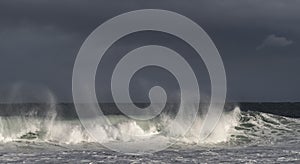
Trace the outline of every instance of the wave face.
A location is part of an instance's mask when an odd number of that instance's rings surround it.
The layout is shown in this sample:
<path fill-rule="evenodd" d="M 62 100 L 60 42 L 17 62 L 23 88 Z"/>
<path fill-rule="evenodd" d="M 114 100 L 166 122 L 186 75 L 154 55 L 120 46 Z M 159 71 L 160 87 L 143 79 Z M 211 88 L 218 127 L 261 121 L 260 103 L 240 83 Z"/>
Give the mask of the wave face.
<path fill-rule="evenodd" d="M 175 127 L 170 127 L 171 117 L 164 115 L 151 121 L 141 122 L 132 120 L 122 115 L 114 115 L 108 116 L 112 124 L 111 126 L 95 125 L 95 129 L 102 135 L 100 143 L 111 142 L 128 142 L 158 135 L 175 141 L 179 144 L 190 145 L 206 145 L 227 144 L 234 145 L 247 144 L 268 143 L 292 141 L 299 141 L 300 135 L 300 120 L 298 119 L 251 111 L 247 112 L 241 112 L 238 106 L 234 110 L 224 113 L 212 134 L 204 140 L 199 140 L 199 132 L 203 119 L 200 117 L 197 118 L 193 126 L 185 136 L 179 135 L 184 129 L 183 122 L 177 122 Z M 75 119 L 62 119 L 56 116 L 56 112 L 51 112 L 45 117 L 35 117 L 34 114 L 27 114 L 23 116 L 0 116 L 0 142 L 4 143 L 11 142 L 20 142 L 24 141 L 41 142 L 49 142 L 59 144 L 70 144 L 91 143 L 96 142 L 88 134 L 81 125 L 79 120 Z"/>

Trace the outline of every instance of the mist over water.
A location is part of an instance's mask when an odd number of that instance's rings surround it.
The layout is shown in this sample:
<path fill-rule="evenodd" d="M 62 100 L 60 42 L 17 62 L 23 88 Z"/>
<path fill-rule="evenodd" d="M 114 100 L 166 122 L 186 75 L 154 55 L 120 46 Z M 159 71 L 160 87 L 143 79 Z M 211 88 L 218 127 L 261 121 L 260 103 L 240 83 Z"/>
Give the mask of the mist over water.
<path fill-rule="evenodd" d="M 26 88 L 16 87 L 11 94 L 11 102 L 18 100 L 16 104 L 12 103 L 1 106 L 1 110 L 5 111 L 0 117 L 0 144 L 2 147 L 0 151 L 14 150 L 19 147 L 30 147 L 34 150 L 41 147 L 44 151 L 79 150 L 92 151 L 99 150 L 109 153 L 109 151 L 100 144 L 107 143 L 120 144 L 143 141 L 159 136 L 160 142 L 166 142 L 170 141 L 176 144 L 165 150 L 162 151 L 163 154 L 169 150 L 171 156 L 173 152 L 180 151 L 192 151 L 192 153 L 202 150 L 220 149 L 226 151 L 231 151 L 237 148 L 250 148 L 254 146 L 269 146 L 276 147 L 276 145 L 299 145 L 300 141 L 300 120 L 296 118 L 290 118 L 277 115 L 254 111 L 241 111 L 238 105 L 224 112 L 219 122 L 212 133 L 205 139 L 200 139 L 200 131 L 204 118 L 200 112 L 192 126 L 184 136 L 183 133 L 186 129 L 184 120 L 175 122 L 172 113 L 166 112 L 155 118 L 147 121 L 135 120 L 122 115 L 106 115 L 112 125 L 106 125 L 94 124 L 94 130 L 101 135 L 101 140 L 95 140 L 83 127 L 77 117 L 66 118 L 62 115 L 61 109 L 57 107 L 57 103 L 54 96 L 50 90 L 41 87 L 30 92 Z M 43 104 L 31 103 L 21 101 L 24 94 L 19 94 L 26 92 L 25 97 L 34 97 L 36 92 L 40 92 L 37 101 L 43 101 L 48 102 Z M 196 108 L 198 105 L 188 105 L 189 108 Z M 93 123 L 93 118 L 89 118 Z M 288 159 L 293 161 L 295 158 Z M 171 107 L 176 108 L 176 105 Z M 75 110 L 71 108 L 68 110 Z M 104 157 L 100 154 L 101 158 Z"/>
<path fill-rule="evenodd" d="M 198 116 L 193 125 L 189 130 L 187 134 L 182 135 L 185 129 L 184 122 L 176 122 L 172 124 L 170 122 L 174 121 L 169 115 L 163 115 L 157 118 L 147 121 L 137 121 L 122 115 L 109 115 L 108 117 L 112 125 L 94 125 L 94 130 L 101 134 L 102 139 L 100 143 L 115 142 L 128 142 L 142 140 L 159 135 L 163 138 L 170 139 L 180 145 L 199 145 L 199 146 L 224 144 L 227 145 L 235 145 L 265 142 L 279 142 L 287 137 L 299 137 L 300 132 L 296 130 L 299 126 L 299 120 L 295 119 L 258 112 L 241 112 L 238 106 L 232 110 L 223 114 L 218 124 L 213 132 L 207 139 L 200 140 L 199 132 L 203 121 L 202 117 Z M 85 130 L 77 118 L 69 119 L 65 119 L 58 116 L 53 108 L 45 109 L 43 110 L 50 110 L 45 117 L 38 116 L 33 104 L 32 111 L 23 115 L 15 116 L 0 116 L 0 142 L 4 143 L 17 141 L 20 142 L 24 141 L 37 142 L 51 142 L 59 144 L 70 144 L 93 143 L 100 142 L 93 139 Z"/>

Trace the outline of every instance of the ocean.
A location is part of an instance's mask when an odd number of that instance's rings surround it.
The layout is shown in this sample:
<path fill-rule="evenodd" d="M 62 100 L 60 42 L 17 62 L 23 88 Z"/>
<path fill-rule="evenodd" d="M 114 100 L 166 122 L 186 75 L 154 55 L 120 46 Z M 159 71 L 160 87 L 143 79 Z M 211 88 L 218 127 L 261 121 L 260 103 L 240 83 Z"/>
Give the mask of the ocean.
<path fill-rule="evenodd" d="M 77 117 L 64 117 L 71 114 L 64 114 L 55 107 L 51 106 L 31 105 L 22 105 L 6 108 L 10 105 L 1 106 L 0 127 L 0 163 L 229 163 L 300 163 L 300 119 L 273 114 L 266 113 L 258 111 L 242 110 L 240 106 L 236 105 L 230 110 L 226 110 L 212 134 L 204 140 L 199 140 L 199 130 L 203 119 L 199 116 L 195 121 L 193 125 L 184 136 L 172 134 L 174 130 L 180 130 L 181 124 L 179 122 L 177 127 L 168 127 L 169 122 L 172 121 L 172 117 L 165 115 L 149 121 L 135 121 L 119 114 L 113 114 L 107 115 L 112 124 L 110 126 L 94 125 L 101 136 L 102 141 L 95 141 L 83 127 Z M 111 150 L 106 146 L 110 144 L 121 144 L 135 142 L 139 140 L 147 140 L 159 136 L 162 140 L 159 142 L 169 141 L 173 142 L 171 146 L 161 151 L 151 153 L 135 154 L 126 154 Z M 16 107 L 20 110 L 23 108 L 22 112 L 17 112 Z M 152 146 L 147 144 L 141 146 Z"/>

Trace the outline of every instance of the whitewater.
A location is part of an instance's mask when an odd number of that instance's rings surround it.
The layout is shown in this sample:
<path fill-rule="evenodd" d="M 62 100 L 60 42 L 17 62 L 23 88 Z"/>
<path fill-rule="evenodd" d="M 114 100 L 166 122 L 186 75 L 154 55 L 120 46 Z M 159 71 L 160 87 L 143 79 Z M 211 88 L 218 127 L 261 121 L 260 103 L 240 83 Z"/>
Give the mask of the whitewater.
<path fill-rule="evenodd" d="M 60 118 L 54 110 L 50 110 L 45 117 L 38 116 L 34 111 L 18 116 L 0 116 L 0 138 L 1 152 L 0 162 L 20 162 L 24 160 L 28 162 L 44 162 L 65 160 L 69 162 L 89 162 L 98 161 L 106 162 L 110 161 L 121 162 L 150 162 L 160 161 L 176 163 L 189 162 L 227 162 L 231 161 L 242 162 L 256 162 L 260 163 L 277 162 L 300 162 L 300 120 L 296 118 L 291 118 L 259 112 L 249 111 L 241 111 L 237 105 L 233 110 L 224 113 L 213 132 L 205 139 L 199 141 L 199 131 L 203 118 L 198 116 L 193 125 L 185 135 L 178 135 L 180 132 L 185 130 L 182 122 L 175 123 L 176 127 L 170 127 L 171 117 L 167 115 L 163 115 L 157 118 L 147 121 L 136 121 L 121 115 L 107 115 L 112 125 L 95 125 L 95 128 L 101 136 L 101 140 L 96 140 L 86 131 L 77 118 L 70 119 Z M 158 136 L 161 138 L 161 142 L 171 140 L 174 144 L 165 150 L 151 154 L 137 155 L 128 155 L 112 151 L 103 146 L 103 143 L 124 143 L 142 140 L 146 140 Z"/>

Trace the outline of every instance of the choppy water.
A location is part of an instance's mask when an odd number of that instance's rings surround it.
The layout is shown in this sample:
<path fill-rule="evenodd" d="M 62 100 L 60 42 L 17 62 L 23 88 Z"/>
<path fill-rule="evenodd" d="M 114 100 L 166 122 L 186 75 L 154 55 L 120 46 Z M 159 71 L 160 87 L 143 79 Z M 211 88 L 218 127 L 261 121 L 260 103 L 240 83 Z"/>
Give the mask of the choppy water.
<path fill-rule="evenodd" d="M 168 163 L 197 163 L 201 162 L 216 163 L 222 162 L 227 163 L 239 162 L 258 163 L 266 163 L 275 162 L 280 163 L 289 162 L 300 163 L 300 119 L 290 118 L 258 112 L 241 112 L 237 106 L 233 111 L 225 113 L 213 133 L 205 140 L 199 141 L 198 136 L 202 120 L 200 118 L 196 120 L 195 124 L 185 136 L 175 136 L 171 133 L 173 129 L 167 129 L 168 122 L 173 120 L 167 117 L 162 117 L 156 120 L 147 122 L 138 122 L 130 120 L 123 116 L 109 116 L 112 123 L 111 127 L 104 127 L 98 125 L 97 129 L 101 131 L 103 140 L 95 142 L 88 134 L 81 125 L 79 121 L 74 119 L 70 120 L 60 119 L 53 113 L 46 118 L 34 117 L 34 113 L 24 116 L 12 116 L 0 117 L 0 162 L 39 162 L 43 163 L 48 162 L 69 162 L 73 163 L 110 162 L 136 163 L 144 162 L 159 163 L 163 162 Z M 150 137 L 159 135 L 166 138 L 172 138 L 176 144 L 165 150 L 151 154 L 137 155 L 126 155 L 121 153 L 115 152 L 101 146 L 101 143 L 108 143 L 112 142 L 119 143 L 129 142 L 137 140 L 142 136 Z M 177 130 L 180 129 L 180 124 L 178 124 Z"/>

